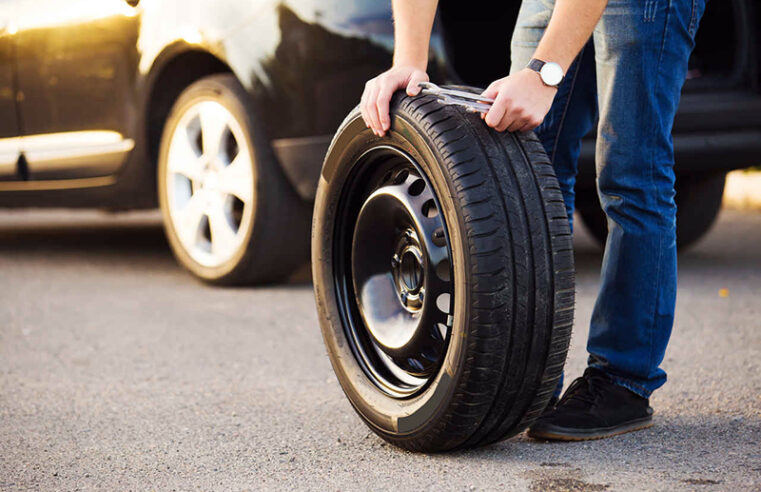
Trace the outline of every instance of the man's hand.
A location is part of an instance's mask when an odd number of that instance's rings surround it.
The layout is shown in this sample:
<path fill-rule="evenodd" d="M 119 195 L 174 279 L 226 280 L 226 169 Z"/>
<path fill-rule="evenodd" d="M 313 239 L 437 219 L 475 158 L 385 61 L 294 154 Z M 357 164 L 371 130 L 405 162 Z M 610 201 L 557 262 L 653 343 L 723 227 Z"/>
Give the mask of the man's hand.
<path fill-rule="evenodd" d="M 424 71 L 412 66 L 395 66 L 367 82 L 362 96 L 360 105 L 362 116 L 368 128 L 372 129 L 377 136 L 383 136 L 390 127 L 389 107 L 390 99 L 395 91 L 406 87 L 406 91 L 409 96 L 417 95 L 420 91 L 418 83 L 430 80 Z"/>
<path fill-rule="evenodd" d="M 495 81 L 481 94 L 496 100 L 484 118 L 487 125 L 501 132 L 507 130 L 512 132 L 527 131 L 535 128 L 541 124 L 544 118 L 549 111 L 557 91 L 556 88 L 547 86 L 542 82 L 538 73 L 528 68 L 509 76 Z"/>

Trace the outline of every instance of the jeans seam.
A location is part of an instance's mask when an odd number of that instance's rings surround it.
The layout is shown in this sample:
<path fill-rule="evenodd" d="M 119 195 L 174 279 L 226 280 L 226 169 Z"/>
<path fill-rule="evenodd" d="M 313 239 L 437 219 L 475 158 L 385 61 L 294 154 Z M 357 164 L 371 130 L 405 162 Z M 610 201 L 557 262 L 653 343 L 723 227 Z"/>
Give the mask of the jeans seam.
<path fill-rule="evenodd" d="M 555 140 L 553 144 L 552 152 L 550 158 L 550 159 L 553 164 L 555 160 L 555 156 L 560 139 L 560 135 L 562 131 L 567 112 L 570 104 L 578 74 L 579 74 L 583 55 L 586 48 L 586 44 L 577 57 L 577 61 L 573 76 L 571 80 L 571 84 L 561 116 L 555 136 Z"/>
<path fill-rule="evenodd" d="M 690 36 L 694 38 L 697 28 L 697 20 L 698 0 L 692 0 L 692 9 L 690 23 L 689 27 L 689 31 Z"/>

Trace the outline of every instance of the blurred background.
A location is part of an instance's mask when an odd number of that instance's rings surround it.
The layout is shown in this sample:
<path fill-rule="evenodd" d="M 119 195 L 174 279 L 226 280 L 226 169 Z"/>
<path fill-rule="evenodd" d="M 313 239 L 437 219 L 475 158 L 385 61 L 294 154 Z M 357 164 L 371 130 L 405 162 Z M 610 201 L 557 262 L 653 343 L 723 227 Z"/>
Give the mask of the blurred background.
<path fill-rule="evenodd" d="M 161 209 L 169 243 L 179 263 L 197 277 L 219 284 L 253 284 L 283 280 L 308 261 L 309 217 L 322 161 L 335 129 L 359 100 L 365 81 L 390 66 L 393 44 L 390 3 L 367 0 L 218 1 L 136 0 L 2 0 L 0 10 L 0 207 L 79 207 L 106 210 Z M 710 1 L 699 30 L 674 128 L 679 247 L 686 248 L 700 239 L 715 222 L 726 188 L 729 204 L 746 207 L 753 204 L 753 172 L 737 173 L 727 182 L 727 172 L 759 165 L 761 150 L 761 108 L 759 44 L 760 15 L 756 0 Z M 484 86 L 509 71 L 509 42 L 520 1 L 503 2 L 484 17 L 482 5 L 442 0 L 431 46 L 429 73 L 434 82 Z M 594 188 L 594 134 L 584 140 L 577 184 L 577 210 L 595 238 L 603 243 L 608 228 Z"/>
<path fill-rule="evenodd" d="M 279 488 L 356 487 L 360 476 L 375 488 L 392 488 L 401 480 L 421 479 L 458 489 L 503 488 L 546 490 L 549 484 L 581 484 L 588 488 L 761 488 L 761 405 L 761 169 L 761 113 L 761 5 L 758 0 L 709 1 L 697 39 L 673 132 L 676 159 L 680 280 L 674 339 L 665 366 L 672 380 L 654 399 L 664 426 L 613 441 L 556 448 L 519 439 L 485 450 L 444 457 L 413 456 L 389 449 L 356 420 L 334 379 L 321 342 L 313 303 L 309 266 L 310 213 L 323 159 L 337 126 L 358 101 L 366 81 L 390 66 L 393 42 L 390 2 L 374 0 L 0 0 L 0 489 L 251 488 L 266 483 Z M 484 86 L 509 71 L 509 39 L 520 2 L 441 1 L 430 53 L 429 73 L 433 82 Z M 606 225 L 594 188 L 594 133 L 584 140 L 577 186 L 578 227 L 575 240 L 578 273 L 577 326 L 567 367 L 577 373 L 583 368 L 586 329 L 596 293 Z"/>

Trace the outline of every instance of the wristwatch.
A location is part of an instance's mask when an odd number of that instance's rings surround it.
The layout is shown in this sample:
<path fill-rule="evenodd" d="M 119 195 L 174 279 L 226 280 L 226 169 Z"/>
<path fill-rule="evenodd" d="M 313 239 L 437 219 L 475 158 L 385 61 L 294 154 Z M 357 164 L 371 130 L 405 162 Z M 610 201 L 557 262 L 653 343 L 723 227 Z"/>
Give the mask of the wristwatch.
<path fill-rule="evenodd" d="M 564 74 L 562 69 L 559 64 L 552 62 L 547 62 L 534 58 L 532 58 L 526 67 L 532 70 L 538 72 L 543 83 L 548 86 L 557 88 L 562 82 L 564 78 Z"/>

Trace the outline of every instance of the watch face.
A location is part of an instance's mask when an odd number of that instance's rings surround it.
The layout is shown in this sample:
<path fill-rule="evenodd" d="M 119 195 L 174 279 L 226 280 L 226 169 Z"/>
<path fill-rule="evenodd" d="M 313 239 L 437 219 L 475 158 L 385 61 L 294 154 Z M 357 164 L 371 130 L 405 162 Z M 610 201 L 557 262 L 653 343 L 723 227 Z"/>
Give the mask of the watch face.
<path fill-rule="evenodd" d="M 563 72 L 561 67 L 556 63 L 552 62 L 548 62 L 543 65 L 540 71 L 541 77 L 544 83 L 551 86 L 555 86 L 559 85 L 563 78 Z"/>

